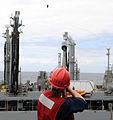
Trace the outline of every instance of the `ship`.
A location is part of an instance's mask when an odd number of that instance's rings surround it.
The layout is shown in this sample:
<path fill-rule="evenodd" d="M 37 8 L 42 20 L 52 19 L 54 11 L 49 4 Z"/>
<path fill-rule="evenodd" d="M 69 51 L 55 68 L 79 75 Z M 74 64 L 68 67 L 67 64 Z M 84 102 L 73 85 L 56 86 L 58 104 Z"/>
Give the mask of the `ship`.
<path fill-rule="evenodd" d="M 40 91 L 36 91 L 36 85 L 35 83 L 33 88 L 33 85 L 29 85 L 29 80 L 26 84 L 22 84 L 21 81 L 21 68 L 19 68 L 19 47 L 20 47 L 19 43 L 20 37 L 19 38 L 21 32 L 23 31 L 19 31 L 19 27 L 24 26 L 22 25 L 22 21 L 21 20 L 21 24 L 19 20 L 20 12 L 21 11 L 16 11 L 15 14 L 15 16 L 11 16 L 10 19 L 11 19 L 10 24 L 10 26 L 9 25 L 5 25 L 6 29 L 6 32 L 4 33 L 4 37 L 6 40 L 4 44 L 4 82 L 1 86 L 0 99 L 0 111 L 1 113 L 7 111 L 36 111 L 37 109 L 37 105 L 38 99 L 41 93 Z M 46 75 L 44 72 L 40 72 L 41 73 L 40 75 L 44 76 L 44 80 L 46 80 Z M 9 27 L 13 27 L 12 28 L 12 29 L 11 36 L 9 32 L 9 31 Z M 20 82 L 19 79 L 19 74 L 20 76 Z M 45 74 L 43 75 L 42 73 L 43 73 Z M 3 119 L 5 119 L 4 117 Z"/>
<path fill-rule="evenodd" d="M 10 17 L 12 21 L 10 25 L 13 29 L 13 30 L 10 36 L 9 33 L 9 27 L 10 26 L 6 25 L 6 32 L 4 36 L 6 40 L 4 46 L 4 82 L 1 87 L 0 98 L 0 120 L 32 120 L 37 120 L 37 109 L 38 99 L 39 97 L 43 91 L 33 90 L 32 91 L 30 86 L 29 88 L 29 83 L 24 85 L 22 84 L 20 79 L 20 84 L 18 77 L 21 71 L 20 69 L 19 71 L 19 34 L 22 32 L 17 29 L 22 26 L 22 22 L 20 23 L 19 24 L 19 19 L 20 11 L 16 11 L 14 17 Z M 85 119 L 86 120 L 112 120 L 112 118 L 113 112 L 112 114 L 113 106 L 113 76 L 112 69 L 110 69 L 109 65 L 110 49 L 106 49 L 108 50 L 107 57 L 108 55 L 108 68 L 105 73 L 104 78 L 104 84 L 100 86 L 95 86 L 98 88 L 95 88 L 94 84 L 92 81 L 88 81 L 80 80 L 80 70 L 78 67 L 78 63 L 76 58 L 75 57 L 75 46 L 76 44 L 73 39 L 69 36 L 68 32 L 65 32 L 63 36 L 63 40 L 64 39 L 62 43 L 61 48 L 63 52 L 62 59 L 62 63 L 61 60 L 61 53 L 58 53 L 58 68 L 63 67 L 64 67 L 68 70 L 70 74 L 71 82 L 70 87 L 78 92 L 83 95 L 87 103 L 87 106 L 84 112 L 76 113 L 74 114 L 76 120 L 81 120 Z M 46 73 L 42 71 L 41 70 L 39 78 L 39 81 L 43 83 L 48 83 L 46 75 Z M 67 94 L 66 97 L 73 97 L 71 96 Z"/>
<path fill-rule="evenodd" d="M 76 118 L 76 120 L 84 120 L 82 119 L 89 120 L 113 120 L 113 112 L 112 114 L 113 106 L 113 74 L 112 67 L 110 67 L 110 48 L 107 48 L 107 54 L 108 62 L 107 69 L 105 72 L 104 77 L 104 81 L 102 85 L 96 85 L 96 87 L 92 81 L 82 80 L 80 80 L 80 71 L 78 68 L 77 60 L 75 60 L 75 52 L 74 48 L 76 44 L 74 42 L 70 36 L 69 37 L 68 32 L 65 32 L 64 36 L 63 34 L 64 40 L 63 44 L 62 42 L 63 58 L 63 63 L 66 68 L 67 66 L 67 70 L 69 71 L 71 78 L 71 82 L 70 87 L 78 92 L 82 95 L 83 95 L 87 103 L 87 106 L 84 112 L 75 114 Z M 69 97 L 73 97 L 71 96 L 69 95 Z"/>

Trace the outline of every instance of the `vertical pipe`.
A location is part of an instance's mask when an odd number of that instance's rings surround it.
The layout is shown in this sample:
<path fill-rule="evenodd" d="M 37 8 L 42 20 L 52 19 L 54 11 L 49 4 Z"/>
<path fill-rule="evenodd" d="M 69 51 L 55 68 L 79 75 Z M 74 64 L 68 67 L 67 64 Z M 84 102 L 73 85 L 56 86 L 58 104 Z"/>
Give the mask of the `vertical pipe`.
<path fill-rule="evenodd" d="M 108 63 L 107 68 L 108 66 L 108 73 L 110 69 L 109 65 L 111 64 L 109 64 L 110 56 L 110 48 L 107 49 L 108 53 L 106 54 L 108 57 Z"/>
<path fill-rule="evenodd" d="M 14 15 L 13 22 L 14 22 L 13 25 L 10 26 L 13 27 L 12 38 L 12 42 L 11 40 L 12 44 L 11 42 L 12 48 L 11 46 L 12 50 L 11 48 L 11 56 L 12 54 L 11 58 L 12 56 L 11 61 L 11 93 L 14 93 L 16 96 L 18 92 L 18 80 L 19 66 L 19 35 L 20 31 L 19 33 L 18 29 L 22 24 L 23 23 L 19 24 L 19 16 L 20 12 L 18 11 L 16 12 L 15 13 L 15 17 Z"/>
<path fill-rule="evenodd" d="M 58 68 L 62 67 L 61 66 L 61 53 L 58 53 Z"/>
<path fill-rule="evenodd" d="M 69 49 L 70 47 L 69 52 L 69 61 L 70 71 L 69 69 L 71 80 L 74 80 L 75 79 L 74 75 L 75 71 L 74 66 L 75 68 L 75 44 L 73 43 L 72 42 L 70 46 Z"/>
<path fill-rule="evenodd" d="M 4 48 L 4 84 L 6 84 L 6 43 L 5 41 Z"/>
<path fill-rule="evenodd" d="M 10 42 L 9 31 L 7 27 L 6 34 L 6 85 L 9 85 L 10 77 Z"/>
<path fill-rule="evenodd" d="M 62 61 L 62 65 L 65 69 L 67 66 L 67 43 L 66 42 L 62 42 L 62 47 L 61 47 L 63 51 L 63 57 Z"/>

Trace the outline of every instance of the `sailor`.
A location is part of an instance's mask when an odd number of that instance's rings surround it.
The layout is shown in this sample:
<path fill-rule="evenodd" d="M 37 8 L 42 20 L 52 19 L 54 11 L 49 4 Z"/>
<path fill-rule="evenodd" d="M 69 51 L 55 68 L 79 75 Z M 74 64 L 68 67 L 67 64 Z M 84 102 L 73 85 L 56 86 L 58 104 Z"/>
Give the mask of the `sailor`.
<path fill-rule="evenodd" d="M 74 120 L 74 116 L 73 113 L 81 112 L 85 109 L 86 103 L 84 98 L 78 93 L 73 90 L 69 87 L 70 83 L 70 76 L 68 72 L 65 68 L 59 68 L 55 70 L 49 78 L 49 83 L 52 85 L 51 90 L 47 90 L 42 93 L 39 98 L 38 103 L 38 109 L 37 113 L 38 117 L 38 120 Z M 66 88 L 73 96 L 73 98 L 68 98 L 68 100 L 65 96 L 65 92 Z"/>
<path fill-rule="evenodd" d="M 38 86 L 38 90 L 41 91 L 41 84 L 39 82 Z"/>
<path fill-rule="evenodd" d="M 45 85 L 45 90 L 49 89 L 48 88 L 48 84 L 46 80 Z"/>

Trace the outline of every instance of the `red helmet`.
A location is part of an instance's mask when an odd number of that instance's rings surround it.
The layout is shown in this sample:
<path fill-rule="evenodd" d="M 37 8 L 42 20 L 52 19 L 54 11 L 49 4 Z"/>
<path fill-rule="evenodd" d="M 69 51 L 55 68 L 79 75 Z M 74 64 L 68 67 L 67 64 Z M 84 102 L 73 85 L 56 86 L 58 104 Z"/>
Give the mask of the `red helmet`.
<path fill-rule="evenodd" d="M 64 68 L 59 68 L 55 70 L 49 78 L 49 83 L 53 86 L 57 88 L 64 89 L 69 87 L 70 83 L 70 76 L 68 71 Z"/>

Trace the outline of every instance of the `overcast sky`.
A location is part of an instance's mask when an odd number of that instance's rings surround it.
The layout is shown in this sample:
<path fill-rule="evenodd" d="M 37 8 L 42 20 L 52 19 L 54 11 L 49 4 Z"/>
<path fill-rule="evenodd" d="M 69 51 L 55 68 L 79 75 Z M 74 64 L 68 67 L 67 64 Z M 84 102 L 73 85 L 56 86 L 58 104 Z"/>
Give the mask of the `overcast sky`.
<path fill-rule="evenodd" d="M 20 12 L 20 20 L 22 19 L 25 26 L 21 28 L 24 34 L 20 34 L 20 64 L 22 71 L 38 71 L 42 70 L 49 71 L 55 69 L 58 64 L 58 53 L 61 52 L 62 54 L 61 45 L 63 40 L 63 36 L 62 38 L 64 32 L 68 32 L 71 37 L 72 37 L 76 44 L 76 57 L 78 61 L 80 72 L 84 72 L 103 73 L 105 71 L 107 64 L 106 48 L 111 48 L 110 52 L 111 54 L 110 59 L 110 63 L 113 64 L 113 0 L 0 0 L 0 71 L 3 71 L 4 49 L 4 45 L 5 39 L 1 36 L 5 31 L 5 24 L 10 24 L 10 17 L 12 13 L 14 15 L 16 10 Z M 49 6 L 47 9 L 47 4 Z M 10 30 L 11 32 L 11 27 Z"/>

